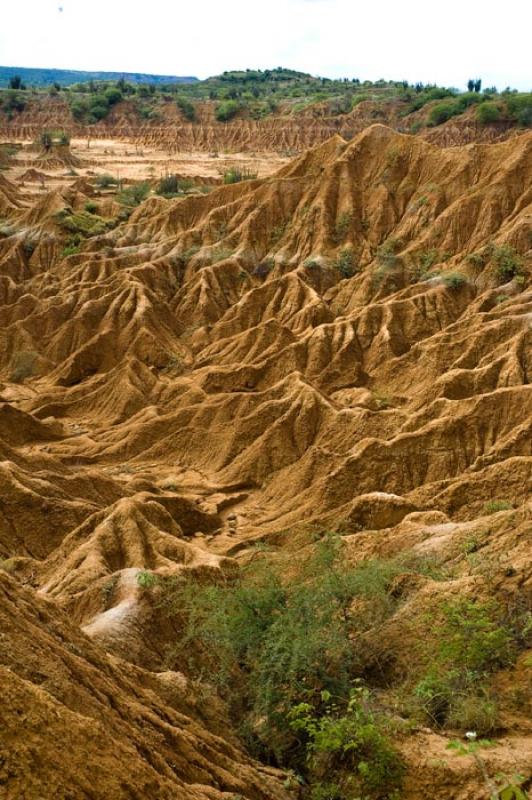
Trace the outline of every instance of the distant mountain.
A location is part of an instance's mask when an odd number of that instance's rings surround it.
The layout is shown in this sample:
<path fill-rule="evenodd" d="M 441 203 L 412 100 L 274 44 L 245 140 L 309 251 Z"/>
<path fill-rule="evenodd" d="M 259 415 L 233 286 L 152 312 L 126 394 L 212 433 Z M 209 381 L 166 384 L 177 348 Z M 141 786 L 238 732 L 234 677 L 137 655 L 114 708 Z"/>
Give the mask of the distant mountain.
<path fill-rule="evenodd" d="M 93 80 L 117 80 L 122 78 L 129 82 L 136 83 L 161 84 L 176 83 L 192 83 L 197 82 L 198 78 L 191 76 L 176 76 L 156 75 L 140 73 L 93 71 L 61 70 L 60 69 L 13 67 L 0 66 L 0 89 L 8 86 L 11 77 L 18 75 L 27 86 L 35 86 L 40 87 L 57 83 L 63 86 Z"/>

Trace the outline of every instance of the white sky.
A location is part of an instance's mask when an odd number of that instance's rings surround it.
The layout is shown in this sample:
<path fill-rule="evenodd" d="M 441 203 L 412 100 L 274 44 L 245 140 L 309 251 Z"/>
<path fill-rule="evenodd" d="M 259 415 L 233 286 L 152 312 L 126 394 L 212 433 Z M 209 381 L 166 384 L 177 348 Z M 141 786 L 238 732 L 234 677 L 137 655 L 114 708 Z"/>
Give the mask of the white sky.
<path fill-rule="evenodd" d="M 532 90 L 532 0 L 374 0 L 170 0 L 1 0 L 0 41 L 0 65 L 143 72 L 204 77 L 229 69 L 287 67 L 325 76 L 418 80 L 463 88 L 467 78 L 481 76 L 484 86 L 495 84 L 500 90 L 508 85 L 524 90 Z"/>

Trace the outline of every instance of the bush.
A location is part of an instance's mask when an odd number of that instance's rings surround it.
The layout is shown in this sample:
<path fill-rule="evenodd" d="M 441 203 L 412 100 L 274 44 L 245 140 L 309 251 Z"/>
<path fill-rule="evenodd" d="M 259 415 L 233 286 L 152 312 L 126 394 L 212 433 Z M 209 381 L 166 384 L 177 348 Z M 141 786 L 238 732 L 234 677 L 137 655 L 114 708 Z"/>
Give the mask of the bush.
<path fill-rule="evenodd" d="M 183 579 L 168 583 L 162 603 L 175 616 L 184 633 L 172 653 L 182 668 L 194 676 L 206 671 L 227 699 L 242 728 L 265 753 L 289 760 L 296 743 L 288 725 L 288 715 L 293 707 L 302 702 L 320 706 L 319 692 L 327 691 L 344 704 L 348 702 L 352 678 L 356 671 L 356 655 L 350 639 L 353 627 L 365 631 L 392 612 L 394 602 L 387 592 L 392 579 L 400 570 L 397 566 L 381 562 L 367 562 L 355 569 L 345 568 L 339 557 L 339 543 L 331 538 L 319 545 L 313 557 L 291 565 L 290 581 L 284 580 L 266 557 L 255 558 L 237 575 L 215 585 L 202 585 L 195 581 Z M 354 596 L 365 600 L 354 621 L 350 609 Z"/>
<path fill-rule="evenodd" d="M 349 232 L 353 221 L 353 213 L 343 212 L 338 218 L 336 222 L 333 237 L 334 241 L 338 244 L 344 240 Z"/>
<path fill-rule="evenodd" d="M 88 110 L 89 122 L 97 122 L 101 120 L 105 119 L 109 112 L 109 106 L 107 105 L 97 103 L 90 106 Z"/>
<path fill-rule="evenodd" d="M 46 151 L 51 150 L 53 143 L 52 135 L 49 131 L 45 131 L 41 133 L 39 139 L 39 143 L 42 148 Z"/>
<path fill-rule="evenodd" d="M 511 118 L 518 122 L 518 124 L 524 127 L 532 127 L 532 93 L 524 93 L 522 94 L 510 94 L 506 96 L 506 104 Z"/>
<path fill-rule="evenodd" d="M 386 269 L 391 269 L 396 266 L 397 262 L 396 250 L 399 248 L 399 242 L 393 238 L 389 238 L 378 247 L 376 253 L 377 261 L 380 267 Z"/>
<path fill-rule="evenodd" d="M 76 100 L 71 103 L 70 108 L 73 118 L 77 121 L 82 121 L 85 117 L 88 112 L 89 108 L 87 101 L 83 100 Z"/>
<path fill-rule="evenodd" d="M 3 100 L 3 109 L 10 117 L 14 111 L 15 112 L 20 113 L 26 108 L 26 99 L 15 90 L 8 90 L 5 94 Z"/>
<path fill-rule="evenodd" d="M 452 724 L 462 728 L 470 728 L 474 722 L 476 731 L 486 733 L 495 728 L 497 716 L 495 702 L 486 687 L 487 677 L 497 669 L 511 664 L 516 654 L 516 644 L 510 629 L 505 625 L 502 608 L 492 601 L 476 603 L 468 599 L 460 599 L 443 605 L 443 619 L 438 631 L 438 641 L 426 675 L 416 686 L 415 695 L 425 715 L 436 725 Z"/>
<path fill-rule="evenodd" d="M 177 175 L 168 175 L 161 179 L 156 188 L 156 193 L 164 197 L 171 198 L 188 191 L 193 186 L 193 182 L 190 180 L 180 180 Z"/>
<path fill-rule="evenodd" d="M 513 247 L 507 244 L 494 247 L 492 251 L 492 258 L 496 265 L 499 279 L 504 283 L 521 274 L 522 270 L 522 260 Z"/>
<path fill-rule="evenodd" d="M 115 105 L 123 99 L 123 95 L 121 90 L 117 88 L 111 87 L 106 89 L 104 93 L 105 99 L 106 97 L 107 104 L 111 106 Z"/>
<path fill-rule="evenodd" d="M 76 254 L 80 252 L 80 242 L 70 242 L 63 248 L 62 253 L 62 257 L 67 257 Z"/>
<path fill-rule="evenodd" d="M 108 174 L 104 174 L 96 176 L 95 181 L 96 186 L 100 188 L 109 188 L 118 185 L 118 179 Z"/>
<path fill-rule="evenodd" d="M 180 94 L 176 100 L 177 106 L 183 115 L 187 120 L 192 122 L 196 120 L 196 110 L 194 104 L 186 97 Z"/>
<path fill-rule="evenodd" d="M 85 203 L 84 209 L 87 213 L 91 214 L 95 214 L 97 212 L 98 208 L 97 204 L 93 201 L 89 201 Z"/>
<path fill-rule="evenodd" d="M 476 116 L 478 121 L 483 125 L 485 125 L 496 122 L 501 118 L 501 112 L 498 104 L 487 102 L 479 105 L 476 110 Z"/>
<path fill-rule="evenodd" d="M 84 238 L 103 234 L 114 225 L 114 221 L 109 221 L 100 216 L 86 211 L 75 213 L 66 208 L 56 214 L 55 218 L 57 222 L 64 230 L 73 235 L 77 235 L 80 238 L 75 242 L 70 241 L 69 244 L 78 244 Z"/>
<path fill-rule="evenodd" d="M 145 570 L 142 570 L 137 575 L 137 582 L 139 586 L 143 589 L 148 590 L 156 586 L 158 582 L 158 578 L 155 574 Z"/>
<path fill-rule="evenodd" d="M 311 797 L 353 797 L 353 791 L 362 792 L 364 797 L 395 798 L 401 784 L 404 768 L 388 737 L 389 721 L 382 714 L 378 716 L 371 708 L 371 693 L 358 683 L 351 691 L 346 708 L 342 710 L 338 705 L 330 702 L 329 692 L 321 692 L 325 703 L 325 710 L 318 714 L 309 703 L 302 703 L 291 709 L 288 716 L 291 728 L 305 735 L 309 776 L 312 788 Z M 321 782 L 323 778 L 328 779 L 332 772 L 338 781 L 333 785 Z"/>
<path fill-rule="evenodd" d="M 348 278 L 353 276 L 357 270 L 356 268 L 355 259 L 353 248 L 348 246 L 348 247 L 343 248 L 337 256 L 334 263 L 335 268 L 339 271 L 343 278 Z"/>
<path fill-rule="evenodd" d="M 232 167 L 224 173 L 223 180 L 224 184 L 232 184 L 247 180 L 257 180 L 257 173 L 254 173 L 249 170 L 245 168 Z"/>
<path fill-rule="evenodd" d="M 126 187 L 119 192 L 116 199 L 123 205 L 131 208 L 138 205 L 146 199 L 150 190 L 150 184 L 146 181 L 144 182 L 139 182 Z"/>
<path fill-rule="evenodd" d="M 467 278 L 463 274 L 456 272 L 444 272 L 440 277 L 446 287 L 451 289 L 456 290 L 460 288 L 467 283 Z"/>
<path fill-rule="evenodd" d="M 239 103 L 235 100 L 227 100 L 217 105 L 215 112 L 215 116 L 218 121 L 224 122 L 234 118 L 240 109 Z"/>
<path fill-rule="evenodd" d="M 436 105 L 432 108 L 429 114 L 428 123 L 431 126 L 436 126 L 444 123 L 454 116 L 461 113 L 461 109 L 455 101 L 446 101 L 448 102 L 443 102 Z"/>
<path fill-rule="evenodd" d="M 485 514 L 491 514 L 507 510 L 512 510 L 514 507 L 512 503 L 506 500 L 495 499 L 490 501 L 485 504 L 483 510 Z"/>

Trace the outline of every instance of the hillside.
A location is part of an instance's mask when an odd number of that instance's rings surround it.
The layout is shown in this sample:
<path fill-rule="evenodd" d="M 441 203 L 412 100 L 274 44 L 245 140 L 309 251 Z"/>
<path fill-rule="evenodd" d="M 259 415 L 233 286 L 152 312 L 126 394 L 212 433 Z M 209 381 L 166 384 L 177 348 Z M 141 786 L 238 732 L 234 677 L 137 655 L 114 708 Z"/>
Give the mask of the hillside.
<path fill-rule="evenodd" d="M 532 126 L 532 95 L 507 88 L 499 93 L 495 87 L 464 92 L 457 89 L 395 81 L 330 80 L 279 68 L 265 71 L 227 72 L 206 80 L 180 84 L 162 81 L 145 84 L 126 80 L 78 82 L 68 87 L 52 86 L 49 91 L 16 88 L 0 91 L 0 138 L 5 141 L 36 138 L 45 130 L 63 129 L 70 137 L 127 139 L 142 145 L 161 147 L 171 153 L 187 151 L 219 152 L 249 152 L 266 151 L 294 155 L 337 134 L 349 140 L 373 123 L 385 124 L 402 133 L 413 133 L 444 146 L 461 145 L 476 141 L 491 142 L 500 141 Z"/>
<path fill-rule="evenodd" d="M 531 498 L 532 132 L 516 132 L 500 141 L 449 147 L 375 123 L 345 139 L 336 133 L 270 175 L 171 199 L 153 195 L 125 211 L 120 193 L 74 174 L 52 190 L 30 191 L 31 179 L 0 172 L 0 436 L 2 499 L 0 508 L 1 666 L 7 688 L 1 712 L 13 746 L 2 753 L 0 776 L 9 798 L 37 798 L 51 786 L 58 797 L 93 797 L 274 798 L 365 795 L 372 800 L 402 796 L 405 800 L 487 798 L 489 791 L 530 785 L 532 770 L 530 614 L 532 609 Z M 229 603 L 245 600 L 234 632 L 227 617 L 214 617 L 240 647 L 232 661 L 208 618 L 251 564 L 251 579 Z M 296 638 L 301 615 L 337 633 L 332 639 Z M 449 751 L 468 730 L 491 742 L 480 750 Z M 276 618 L 295 626 L 287 665 Z M 331 719 L 349 730 L 348 747 L 340 753 Z M 333 533 L 335 558 L 312 560 Z M 312 740 L 314 715 L 334 740 Z M 344 683 L 328 683 L 338 664 L 350 664 Z M 276 572 L 304 594 L 269 581 Z M 210 584 L 220 591 L 197 606 Z M 96 763 L 102 780 L 91 786 Z M 69 750 L 68 766 L 56 754 Z M 342 659 L 332 658 L 342 640 Z"/>
<path fill-rule="evenodd" d="M 19 76 L 24 84 L 34 87 L 48 87 L 57 84 L 61 86 L 68 86 L 72 84 L 94 81 L 113 81 L 124 80 L 133 84 L 173 84 L 192 83 L 198 80 L 196 77 L 168 76 L 139 73 L 94 71 L 65 70 L 61 69 L 17 67 L 0 66 L 0 87 L 8 87 L 11 78 Z"/>

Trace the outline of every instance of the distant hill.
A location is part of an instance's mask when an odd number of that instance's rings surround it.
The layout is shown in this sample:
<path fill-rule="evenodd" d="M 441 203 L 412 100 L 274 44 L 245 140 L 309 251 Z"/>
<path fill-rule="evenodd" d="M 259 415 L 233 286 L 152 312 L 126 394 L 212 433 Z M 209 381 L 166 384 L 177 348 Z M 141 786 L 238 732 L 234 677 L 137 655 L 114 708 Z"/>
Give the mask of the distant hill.
<path fill-rule="evenodd" d="M 57 83 L 63 86 L 94 80 L 117 80 L 122 78 L 130 83 L 145 84 L 194 83 L 199 80 L 192 76 L 172 76 L 137 73 L 97 71 L 86 71 L 13 67 L 0 66 L 0 88 L 8 87 L 10 78 L 16 75 L 20 76 L 23 82 L 28 86 L 42 87 Z"/>

